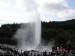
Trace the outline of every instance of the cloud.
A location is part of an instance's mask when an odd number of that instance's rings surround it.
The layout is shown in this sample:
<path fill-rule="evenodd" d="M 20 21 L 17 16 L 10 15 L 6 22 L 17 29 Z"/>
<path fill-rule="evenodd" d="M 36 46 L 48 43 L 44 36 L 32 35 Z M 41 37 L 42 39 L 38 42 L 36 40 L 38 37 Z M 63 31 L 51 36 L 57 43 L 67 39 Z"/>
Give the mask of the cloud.
<path fill-rule="evenodd" d="M 45 4 L 45 9 L 49 10 L 53 10 L 58 11 L 68 10 L 69 8 L 60 4 L 55 4 L 51 3 L 49 4 Z"/>
<path fill-rule="evenodd" d="M 37 3 L 36 5 L 35 0 L 16 0 L 16 7 L 20 9 L 22 9 L 28 11 L 36 10 L 37 6 Z"/>
<path fill-rule="evenodd" d="M 36 12 L 40 14 L 40 17 L 42 21 L 48 21 L 46 22 L 50 21 L 57 20 L 55 21 L 67 20 L 70 18 L 73 18 L 75 16 L 73 15 L 75 11 L 71 9 L 67 3 L 67 0 L 16 0 L 16 7 L 19 9 L 17 10 L 21 9 L 21 11 L 25 11 L 21 14 L 19 13 L 21 15 L 16 15 L 18 16 L 17 17 L 15 15 L 14 19 L 16 17 L 17 19 L 20 19 L 18 18 L 17 18 L 19 16 L 20 16 L 21 20 L 22 18 L 27 18 L 25 20 L 28 21 L 29 20 L 26 20 L 27 19 L 31 16 L 30 15 L 34 14 L 34 12 Z M 24 21 L 20 20 L 21 21 L 23 22 Z M 14 14 L 14 13 L 13 12 L 13 14 Z M 37 14 L 36 13 L 36 15 L 37 15 Z M 29 16 L 29 17 L 28 18 L 28 16 Z"/>
<path fill-rule="evenodd" d="M 70 11 L 69 15 L 68 13 L 66 17 L 65 15 L 65 18 L 70 19 L 75 19 L 75 10 L 71 10 L 73 11 Z"/>
<path fill-rule="evenodd" d="M 14 13 L 16 12 L 10 13 L 4 13 L 6 12 L 2 13 L 4 12 L 0 13 L 0 20 L 1 20 L 7 23 L 8 21 L 8 23 L 12 23 L 16 22 L 17 23 L 27 22 L 29 21 L 25 18 L 28 17 L 22 14 Z"/>
<path fill-rule="evenodd" d="M 41 14 L 46 14 L 50 16 L 46 16 L 44 15 L 44 18 L 48 18 L 49 19 L 49 21 L 53 21 L 54 19 L 55 21 L 64 21 L 64 20 L 73 19 L 75 16 L 74 15 L 75 10 L 72 10 L 71 8 L 69 8 L 69 5 L 68 5 L 66 0 L 63 0 L 62 2 L 59 2 L 59 3 L 46 3 L 43 6 L 41 10 Z M 54 15 L 54 17 L 50 15 Z M 44 19 L 46 21 L 46 19 Z M 42 20 L 43 20 L 43 19 Z M 48 20 L 47 21 L 48 21 Z"/>
<path fill-rule="evenodd" d="M 5 10 L 2 10 L 0 11 L 0 19 L 2 22 L 5 21 L 5 23 L 4 24 L 8 22 L 8 23 L 14 23 L 14 22 L 17 22 L 17 23 L 22 23 L 22 22 L 25 23 L 25 22 L 29 22 L 29 19 L 31 19 L 32 18 L 32 16 L 35 17 L 33 15 L 37 15 L 37 13 L 35 14 L 35 11 L 36 11 L 36 5 L 35 5 L 35 2 L 31 0 L 16 0 L 16 4 L 12 7 L 12 10 L 8 8 L 8 10 L 6 9 Z M 8 10 L 10 10 L 8 11 Z M 18 10 L 16 11 L 16 10 Z M 23 11 L 23 12 L 22 12 Z"/>
<path fill-rule="evenodd" d="M 41 0 L 36 0 L 38 4 L 39 5 L 38 10 L 42 18 L 41 17 L 42 21 L 53 21 L 54 20 L 59 21 L 60 20 L 61 22 L 62 19 L 65 20 L 67 19 L 63 19 L 63 17 L 67 16 L 68 12 L 69 14 L 70 12 L 69 13 L 70 9 L 68 5 L 66 0 L 43 0 L 39 1 Z M 51 16 L 46 16 L 46 15 L 50 15 Z M 54 14 L 54 18 L 53 16 Z M 44 14 L 45 14 L 45 15 L 44 16 Z M 55 17 L 56 17 L 56 18 L 55 19 Z"/>
<path fill-rule="evenodd" d="M 31 12 L 27 13 L 23 13 L 17 12 L 19 13 L 15 12 L 12 12 L 0 11 L 0 21 L 4 22 L 2 21 L 6 22 L 3 24 L 8 23 L 26 23 L 32 21 L 32 19 L 35 20 L 36 18 L 37 16 L 37 18 L 40 17 L 39 14 L 34 11 L 33 13 L 33 11 L 30 13 Z"/>
<path fill-rule="evenodd" d="M 46 3 L 60 3 L 64 1 L 65 0 L 35 0 L 38 5 L 41 6 Z"/>
<path fill-rule="evenodd" d="M 1 7 L 0 12 L 0 19 L 6 21 L 11 22 L 9 23 L 18 22 L 16 23 L 24 22 L 28 22 L 29 21 L 29 17 L 31 19 L 30 17 L 33 15 L 34 15 L 33 18 L 34 16 L 39 14 L 41 16 L 39 16 L 42 21 L 47 21 L 47 22 L 55 20 L 57 21 L 61 20 L 59 21 L 64 20 L 68 20 L 70 18 L 74 18 L 74 14 L 75 10 L 71 9 L 67 3 L 67 0 L 14 0 L 14 5 L 12 7 L 10 3 L 10 2 L 6 2 L 3 0 L 1 0 L 0 3 L 0 9 Z M 11 2 L 12 4 L 13 4 L 13 2 Z M 11 8 L 9 7 L 11 6 Z M 2 9 L 3 8 L 5 9 Z"/>
<path fill-rule="evenodd" d="M 9 6 L 10 6 L 10 4 L 3 2 L 5 1 L 0 1 L 0 8 L 5 8 Z"/>

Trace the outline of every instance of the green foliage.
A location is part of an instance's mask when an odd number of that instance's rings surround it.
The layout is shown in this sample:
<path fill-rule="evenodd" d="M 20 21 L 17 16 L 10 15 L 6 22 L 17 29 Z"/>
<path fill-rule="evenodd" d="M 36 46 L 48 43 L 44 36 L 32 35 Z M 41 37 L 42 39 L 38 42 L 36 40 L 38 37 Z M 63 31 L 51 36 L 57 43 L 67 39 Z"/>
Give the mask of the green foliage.
<path fill-rule="evenodd" d="M 18 28 L 20 28 L 20 24 L 4 24 L 6 25 L 2 25 L 0 28 L 0 43 L 7 44 L 12 44 L 10 45 L 16 44 L 16 41 L 17 40 L 13 39 L 13 35 L 14 35 Z"/>
<path fill-rule="evenodd" d="M 75 41 L 75 19 L 72 20 L 64 21 L 56 22 L 58 21 L 48 22 L 42 22 L 42 28 L 41 32 L 42 30 L 41 35 L 41 39 L 42 37 L 43 41 L 44 39 L 46 44 L 52 40 L 55 40 L 55 44 L 54 42 L 55 46 L 62 46 L 66 48 L 67 45 L 66 44 L 70 39 L 70 42 L 71 48 L 75 49 L 75 43 L 74 45 Z M 20 27 L 21 24 L 4 24 L 6 25 L 2 25 L 0 28 L 0 43 L 10 44 L 13 45 L 17 43 L 15 39 L 13 39 L 13 36 Z M 27 25 L 27 24 L 26 23 L 26 25 Z"/>
<path fill-rule="evenodd" d="M 69 43 L 71 47 L 71 48 L 75 48 L 75 43 L 74 45 L 75 41 L 75 19 L 72 20 L 64 21 L 56 22 L 52 21 L 54 22 L 47 22 L 49 23 L 45 22 L 42 22 L 42 39 L 46 40 L 46 42 L 48 42 L 52 39 L 56 40 L 55 41 L 55 44 L 54 42 L 55 46 L 61 46 L 66 48 L 66 44 L 70 39 L 70 43 Z"/>

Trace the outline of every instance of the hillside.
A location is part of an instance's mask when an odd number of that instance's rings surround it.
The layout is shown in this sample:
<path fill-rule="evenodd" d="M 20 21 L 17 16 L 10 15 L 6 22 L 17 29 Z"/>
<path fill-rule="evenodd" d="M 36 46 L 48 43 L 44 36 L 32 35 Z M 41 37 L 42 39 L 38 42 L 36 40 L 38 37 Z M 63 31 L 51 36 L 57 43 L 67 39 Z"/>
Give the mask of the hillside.
<path fill-rule="evenodd" d="M 54 42 L 55 46 L 64 46 L 62 47 L 67 48 L 68 44 L 67 44 L 69 41 L 69 48 L 75 48 L 75 43 L 74 45 L 75 41 L 75 19 L 71 19 L 73 20 L 62 21 L 58 22 L 60 21 L 56 22 L 58 21 L 54 22 L 56 21 L 48 22 L 42 22 L 42 39 L 44 39 L 46 44 L 50 42 L 48 41 L 55 40 L 55 44 Z"/>
<path fill-rule="evenodd" d="M 52 21 L 48 22 L 42 22 L 42 28 L 41 32 L 42 30 L 42 35 L 41 36 L 42 40 L 46 40 L 43 42 L 47 44 L 46 45 L 52 40 L 56 41 L 55 42 L 54 44 L 56 45 L 54 46 L 62 46 L 66 48 L 66 44 L 64 43 L 67 43 L 69 40 L 70 44 L 69 42 L 70 46 L 70 48 L 75 48 L 75 43 L 74 45 L 75 41 L 75 19 L 71 19 L 73 20 L 61 21 L 54 21 L 50 22 Z M 2 25 L 0 28 L 0 43 L 14 45 L 18 44 L 17 43 L 15 39 L 13 39 L 13 36 L 19 28 L 20 28 L 21 24 L 4 24 L 6 25 Z M 60 44 L 61 45 L 59 45 L 59 44 Z"/>

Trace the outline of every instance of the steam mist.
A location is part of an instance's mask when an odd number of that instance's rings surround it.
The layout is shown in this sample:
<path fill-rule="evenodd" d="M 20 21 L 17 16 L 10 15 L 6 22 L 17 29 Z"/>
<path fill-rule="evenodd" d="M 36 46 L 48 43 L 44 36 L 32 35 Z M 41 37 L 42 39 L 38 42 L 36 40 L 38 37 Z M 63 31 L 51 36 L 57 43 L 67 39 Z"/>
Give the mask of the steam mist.
<path fill-rule="evenodd" d="M 26 12 L 28 15 L 26 16 L 27 17 L 26 19 L 28 19 L 29 22 L 27 24 L 22 24 L 21 28 L 16 33 L 14 37 L 15 37 L 18 43 L 17 46 L 19 50 L 22 50 L 25 51 L 25 50 L 35 50 L 36 49 L 40 50 L 43 47 L 43 48 L 47 48 L 42 46 L 41 46 L 40 42 L 41 42 L 41 19 L 40 19 L 40 13 L 39 10 L 37 9 L 37 6 L 33 6 L 37 4 L 34 0 L 21 0 L 21 4 L 23 2 L 24 4 L 22 5 L 22 8 L 25 5 L 25 8 L 28 11 Z M 25 2 L 25 3 L 24 2 Z M 28 16 L 28 17 L 27 16 Z M 50 49 L 50 48 L 49 49 Z"/>
<path fill-rule="evenodd" d="M 17 45 L 19 50 L 32 50 L 36 49 L 36 48 L 40 43 L 41 37 L 40 33 L 41 35 L 41 22 L 39 17 L 37 15 L 36 18 L 32 19 L 29 23 L 23 24 L 19 30 L 17 32 L 15 36 L 16 40 L 17 38 L 18 45 Z"/>

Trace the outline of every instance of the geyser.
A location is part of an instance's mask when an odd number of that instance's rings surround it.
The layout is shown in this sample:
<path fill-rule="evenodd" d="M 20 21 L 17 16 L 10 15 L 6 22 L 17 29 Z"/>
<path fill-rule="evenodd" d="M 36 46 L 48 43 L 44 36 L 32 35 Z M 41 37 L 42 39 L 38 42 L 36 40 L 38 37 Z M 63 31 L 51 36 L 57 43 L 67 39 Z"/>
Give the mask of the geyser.
<path fill-rule="evenodd" d="M 37 17 L 33 19 L 32 18 L 30 22 L 23 24 L 22 25 L 20 29 L 16 32 L 15 38 L 17 39 L 18 45 L 17 46 L 19 50 L 24 50 L 22 51 L 29 50 L 34 50 L 39 46 L 41 38 L 41 22 L 40 17 L 36 16 Z"/>
<path fill-rule="evenodd" d="M 45 48 L 46 50 L 46 47 L 41 48 L 43 47 L 40 47 L 43 45 L 40 44 L 41 38 L 41 13 L 42 15 L 41 11 L 41 7 L 40 9 L 41 5 L 42 4 L 38 4 L 36 0 L 19 0 L 19 4 L 18 2 L 17 4 L 21 6 L 17 6 L 22 8 L 20 9 L 25 11 L 24 12 L 26 13 L 22 14 L 22 13 L 20 14 L 25 15 L 25 18 L 23 16 L 23 19 L 27 19 L 28 20 L 25 20 L 29 22 L 25 24 L 22 24 L 21 28 L 19 29 L 18 30 L 15 35 L 15 37 L 18 43 L 17 46 L 19 50 L 24 50 L 22 51 L 29 50 L 36 50 L 34 49 L 38 50 L 36 49 L 40 50 L 42 48 L 42 49 Z M 39 5 L 40 5 L 40 6 L 39 7 Z M 24 11 L 22 11 L 22 12 L 23 12 Z M 49 49 L 50 49 L 50 48 L 49 47 Z M 18 1 L 18 0 L 17 0 L 17 1 Z M 25 22 L 25 21 L 24 21 L 24 22 Z"/>

